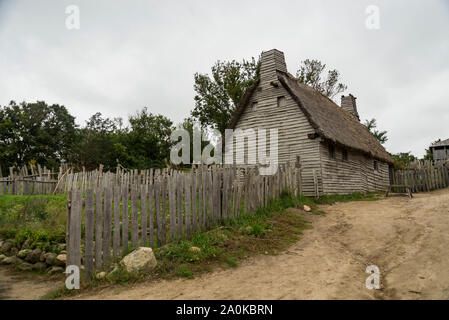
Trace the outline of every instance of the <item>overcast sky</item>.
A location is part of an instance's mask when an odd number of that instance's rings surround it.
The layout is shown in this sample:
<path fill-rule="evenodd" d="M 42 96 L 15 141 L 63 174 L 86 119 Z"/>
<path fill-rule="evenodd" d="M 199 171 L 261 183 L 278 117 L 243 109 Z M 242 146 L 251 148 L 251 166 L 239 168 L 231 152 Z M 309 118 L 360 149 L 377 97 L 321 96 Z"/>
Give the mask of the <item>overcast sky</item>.
<path fill-rule="evenodd" d="M 152 113 L 160 113 L 170 118 L 176 123 L 187 117 L 193 106 L 193 76 L 195 72 L 208 73 L 214 61 L 258 57 L 262 51 L 276 48 L 284 52 L 289 72 L 295 74 L 301 60 L 315 58 L 340 71 L 344 83 L 348 85 L 348 93 L 356 95 L 361 120 L 376 117 L 381 129 L 388 131 L 387 150 L 393 153 L 411 151 L 419 157 L 433 140 L 449 138 L 449 1 L 373 1 L 260 1 L 216 1 L 86 1 L 43 1 L 0 0 L 0 105 L 7 105 L 10 100 L 33 102 L 38 100 L 65 105 L 81 125 L 95 112 L 100 112 L 106 116 L 126 118 L 146 105 Z M 74 4 L 80 8 L 80 30 L 66 29 L 66 6 Z M 380 28 L 372 31 L 366 27 L 368 5 L 378 5 L 380 16 Z"/>

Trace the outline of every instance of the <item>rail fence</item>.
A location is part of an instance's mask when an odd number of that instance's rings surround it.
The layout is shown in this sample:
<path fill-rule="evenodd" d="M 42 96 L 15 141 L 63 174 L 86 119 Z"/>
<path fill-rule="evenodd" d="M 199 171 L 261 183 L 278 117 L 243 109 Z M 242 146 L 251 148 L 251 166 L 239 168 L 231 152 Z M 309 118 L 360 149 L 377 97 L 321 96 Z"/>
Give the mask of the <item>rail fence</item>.
<path fill-rule="evenodd" d="M 238 171 L 237 167 L 204 167 L 194 168 L 188 172 L 162 170 L 155 170 L 152 177 L 142 182 L 128 180 L 129 176 L 119 184 L 112 179 L 109 184 L 86 189 L 78 188 L 69 191 L 68 210 L 68 256 L 67 261 L 68 265 L 85 266 L 85 279 L 90 279 L 95 271 L 102 270 L 128 252 L 129 248 L 141 246 L 159 247 L 170 241 L 219 224 L 224 220 L 255 213 L 259 209 L 278 197 L 284 189 L 296 195 L 302 193 L 301 178 L 301 169 L 298 163 L 280 165 L 276 175 L 262 176 L 257 168 L 249 168 Z"/>

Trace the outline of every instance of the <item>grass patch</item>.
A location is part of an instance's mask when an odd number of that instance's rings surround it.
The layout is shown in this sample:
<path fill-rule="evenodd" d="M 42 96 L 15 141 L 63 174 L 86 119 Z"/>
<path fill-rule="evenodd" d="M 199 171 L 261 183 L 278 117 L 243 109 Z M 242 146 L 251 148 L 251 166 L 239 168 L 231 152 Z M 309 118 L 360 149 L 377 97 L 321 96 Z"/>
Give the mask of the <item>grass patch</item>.
<path fill-rule="evenodd" d="M 331 205 L 340 202 L 364 201 L 372 201 L 379 200 L 380 198 L 381 193 L 379 192 L 370 192 L 366 193 L 356 192 L 355 193 L 349 194 L 345 194 L 325 195 L 321 196 L 316 199 L 312 200 L 316 204 L 327 204 Z"/>
<path fill-rule="evenodd" d="M 65 242 L 66 214 L 66 195 L 33 195 L 29 196 L 13 195 L 0 195 L 0 238 L 15 239 L 17 246 L 22 245 L 25 240 L 28 240 L 31 248 L 39 247 L 48 251 L 52 251 L 54 244 L 61 242 Z"/>

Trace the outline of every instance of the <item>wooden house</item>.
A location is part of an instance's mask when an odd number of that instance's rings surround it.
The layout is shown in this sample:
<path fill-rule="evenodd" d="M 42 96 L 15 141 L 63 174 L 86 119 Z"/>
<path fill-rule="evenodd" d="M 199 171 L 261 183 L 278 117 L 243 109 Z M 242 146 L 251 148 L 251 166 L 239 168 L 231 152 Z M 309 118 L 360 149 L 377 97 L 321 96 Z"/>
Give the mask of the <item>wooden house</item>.
<path fill-rule="evenodd" d="M 439 141 L 434 143 L 430 146 L 430 150 L 433 156 L 433 160 L 436 161 L 440 161 L 449 160 L 449 139 L 445 139 L 447 140 Z"/>
<path fill-rule="evenodd" d="M 297 81 L 287 70 L 284 55 L 281 51 L 274 49 L 261 54 L 261 62 L 260 79 L 247 90 L 230 123 L 230 129 L 262 129 L 278 128 L 278 162 L 283 163 L 295 160 L 299 155 L 302 166 L 303 190 L 306 195 L 315 195 L 317 186 L 319 194 L 346 194 L 356 192 L 365 192 L 386 189 L 390 182 L 389 175 L 393 161 L 384 148 L 360 121 L 356 104 L 356 98 L 351 95 L 342 97 L 342 107 L 312 88 Z"/>

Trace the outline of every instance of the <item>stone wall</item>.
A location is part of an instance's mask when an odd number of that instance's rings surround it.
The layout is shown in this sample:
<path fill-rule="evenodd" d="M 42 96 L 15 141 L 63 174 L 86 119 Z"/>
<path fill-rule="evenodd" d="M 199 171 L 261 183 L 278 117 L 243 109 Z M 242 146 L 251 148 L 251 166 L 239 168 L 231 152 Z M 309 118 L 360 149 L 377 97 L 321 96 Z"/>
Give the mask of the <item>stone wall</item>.
<path fill-rule="evenodd" d="M 66 261 L 66 257 L 65 244 L 55 244 L 54 246 L 53 252 L 46 252 L 39 248 L 31 248 L 28 241 L 25 241 L 21 246 L 17 245 L 16 241 L 12 239 L 5 240 L 0 240 L 0 265 L 9 265 L 21 271 L 34 271 L 51 274 L 61 273 L 65 271 Z"/>

